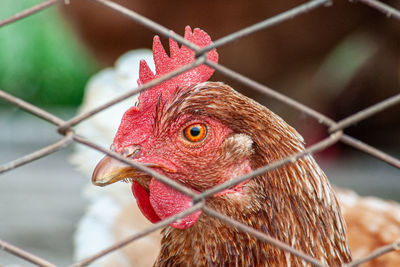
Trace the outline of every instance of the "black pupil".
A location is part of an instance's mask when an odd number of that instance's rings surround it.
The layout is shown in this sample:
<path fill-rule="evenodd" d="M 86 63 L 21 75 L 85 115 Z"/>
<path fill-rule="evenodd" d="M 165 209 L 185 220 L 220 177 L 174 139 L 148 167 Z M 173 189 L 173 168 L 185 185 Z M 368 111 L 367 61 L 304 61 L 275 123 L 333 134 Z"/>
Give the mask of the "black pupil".
<path fill-rule="evenodd" d="M 195 126 L 196 127 L 192 127 L 190 130 L 190 132 L 191 136 L 196 137 L 199 135 L 200 135 L 200 131 L 201 131 L 199 127 Z"/>

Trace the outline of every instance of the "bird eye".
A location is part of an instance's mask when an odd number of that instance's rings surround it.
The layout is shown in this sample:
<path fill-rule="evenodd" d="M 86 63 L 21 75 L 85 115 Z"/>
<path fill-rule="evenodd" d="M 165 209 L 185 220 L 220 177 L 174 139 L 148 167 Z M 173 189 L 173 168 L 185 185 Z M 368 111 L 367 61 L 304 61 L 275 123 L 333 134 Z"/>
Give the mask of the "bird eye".
<path fill-rule="evenodd" d="M 183 130 L 183 134 L 188 141 L 193 142 L 199 142 L 203 140 L 207 135 L 207 129 L 206 125 L 198 123 L 196 124 L 194 124 L 190 125 Z"/>

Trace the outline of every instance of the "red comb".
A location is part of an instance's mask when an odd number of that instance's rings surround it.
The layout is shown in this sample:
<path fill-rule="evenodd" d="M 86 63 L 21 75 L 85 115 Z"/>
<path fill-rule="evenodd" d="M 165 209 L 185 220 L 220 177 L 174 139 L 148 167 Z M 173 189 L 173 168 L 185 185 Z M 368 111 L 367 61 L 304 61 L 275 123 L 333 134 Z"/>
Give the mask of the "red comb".
<path fill-rule="evenodd" d="M 144 60 L 140 62 L 139 80 L 138 81 L 139 86 L 149 81 L 160 77 L 170 72 L 195 61 L 195 52 L 184 45 L 180 48 L 175 40 L 169 38 L 170 56 L 168 56 L 163 47 L 158 36 L 155 36 L 153 42 L 153 56 L 156 68 L 156 74 L 153 73 Z M 145 91 L 140 94 L 139 103 L 145 105 L 154 105 L 162 92 L 163 98 L 170 96 L 177 87 L 183 87 L 207 81 L 212 75 L 215 70 L 203 64 L 197 67 L 170 79 L 160 84 Z M 204 47 L 212 44 L 210 36 L 205 32 L 199 28 L 195 28 L 192 33 L 190 26 L 186 26 L 185 31 L 184 38 L 200 47 Z M 207 53 L 207 59 L 214 62 L 218 62 L 218 55 L 215 48 Z"/>
<path fill-rule="evenodd" d="M 168 99 L 176 89 L 207 81 L 212 75 L 215 70 L 203 64 L 202 65 L 178 75 L 162 83 L 141 92 L 139 96 L 139 106 L 130 108 L 124 115 L 117 133 L 114 139 L 114 146 L 117 152 L 127 145 L 138 144 L 147 139 L 152 130 L 152 121 L 157 101 L 158 101 L 161 94 L 163 100 Z M 180 48 L 175 40 L 169 39 L 170 51 L 170 56 L 167 55 L 162 45 L 158 36 L 155 36 L 153 42 L 153 56 L 156 68 L 155 75 L 143 59 L 140 63 L 139 77 L 138 84 L 140 86 L 149 81 L 160 77 L 183 66 L 195 61 L 195 52 L 184 45 Z M 210 36 L 205 32 L 200 29 L 196 28 L 192 31 L 188 25 L 185 29 L 184 38 L 189 41 L 200 47 L 204 47 L 212 44 Z M 218 55 L 215 48 L 207 53 L 207 59 L 216 63 L 218 60 Z"/>

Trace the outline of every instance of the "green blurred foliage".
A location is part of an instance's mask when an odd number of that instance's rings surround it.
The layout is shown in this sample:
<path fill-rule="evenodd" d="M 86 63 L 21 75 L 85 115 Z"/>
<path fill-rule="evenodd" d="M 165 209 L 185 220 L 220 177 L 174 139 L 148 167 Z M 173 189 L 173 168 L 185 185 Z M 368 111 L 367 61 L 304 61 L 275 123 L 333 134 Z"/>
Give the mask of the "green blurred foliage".
<path fill-rule="evenodd" d="M 0 89 L 4 90 L 29 102 L 42 106 L 78 105 L 81 101 L 85 84 L 95 70 L 95 64 L 93 60 L 68 27 L 59 13 L 56 6 L 54 6 L 31 16 L 0 28 Z M 1 0 L 0 7 L 0 21 L 36 4 L 42 2 L 37 0 Z"/>

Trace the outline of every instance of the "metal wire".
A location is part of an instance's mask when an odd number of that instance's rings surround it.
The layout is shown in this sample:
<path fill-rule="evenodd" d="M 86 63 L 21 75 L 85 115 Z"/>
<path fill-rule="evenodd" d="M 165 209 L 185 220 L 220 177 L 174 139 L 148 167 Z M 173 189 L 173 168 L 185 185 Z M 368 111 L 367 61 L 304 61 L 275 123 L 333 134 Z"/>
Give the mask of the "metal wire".
<path fill-rule="evenodd" d="M 131 91 L 126 93 L 125 94 L 94 109 L 76 116 L 61 126 L 60 125 L 60 130 L 64 130 L 79 123 L 80 122 L 103 110 L 124 100 L 144 90 L 154 86 L 184 72 L 194 68 L 199 65 L 203 64 L 205 61 L 205 57 L 200 57 L 191 63 L 181 67 L 162 76 L 158 78 L 146 83 L 142 86 Z"/>
<path fill-rule="evenodd" d="M 400 20 L 400 11 L 397 10 L 386 4 L 379 1 L 373 0 L 355 0 L 355 2 L 357 1 L 367 5 L 383 13 L 389 18 L 393 17 L 394 18 Z"/>
<path fill-rule="evenodd" d="M 298 257 L 315 266 L 320 267 L 327 267 L 327 265 L 322 264 L 322 263 L 301 251 L 297 250 L 286 244 L 276 239 L 271 237 L 266 234 L 256 230 L 244 224 L 230 218 L 212 209 L 205 206 L 203 209 L 203 211 L 212 216 L 219 219 L 227 224 L 232 226 L 261 240 L 265 242 L 273 245 Z"/>
<path fill-rule="evenodd" d="M 21 249 L 22 248 L 17 247 L 2 240 L 0 240 L 0 249 L 8 252 L 14 255 L 39 266 L 50 267 L 54 267 L 57 266 L 39 257 Z"/>
<path fill-rule="evenodd" d="M 111 252 L 121 248 L 126 245 L 157 230 L 167 226 L 172 223 L 179 219 L 189 215 L 194 212 L 200 209 L 205 205 L 201 202 L 196 204 L 190 208 L 180 213 L 174 215 L 166 219 L 156 223 L 148 228 L 125 239 L 104 250 L 103 250 L 96 254 L 82 261 L 71 266 L 75 267 L 86 266 L 103 256 Z"/>
<path fill-rule="evenodd" d="M 152 20 L 109 0 L 91 0 L 129 18 L 155 32 L 173 39 L 193 50 L 198 58 L 193 62 L 147 83 L 94 109 L 65 121 L 42 109 L 0 90 L 0 98 L 32 114 L 57 126 L 58 133 L 65 136 L 58 141 L 30 154 L 0 166 L 0 174 L 14 169 L 48 155 L 66 146 L 72 142 L 76 142 L 101 152 L 138 169 L 192 198 L 194 205 L 187 210 L 159 222 L 144 230 L 82 261 L 76 263 L 71 266 L 85 266 L 106 255 L 140 238 L 200 209 L 225 223 L 288 252 L 315 266 L 326 266 L 317 260 L 290 246 L 250 227 L 234 220 L 204 205 L 205 199 L 221 191 L 234 186 L 245 180 L 252 178 L 285 165 L 307 155 L 320 151 L 338 142 L 342 142 L 400 169 L 400 160 L 355 138 L 343 133 L 346 128 L 369 117 L 379 113 L 392 106 L 400 104 L 400 94 L 394 96 L 345 118 L 338 122 L 303 104 L 222 65 L 206 60 L 205 53 L 210 50 L 285 21 L 323 6 L 329 6 L 331 0 L 313 0 L 243 29 L 222 37 L 209 46 L 201 48 Z M 75 134 L 72 127 L 120 101 L 202 64 L 206 64 L 224 75 L 241 83 L 309 116 L 327 127 L 328 137 L 318 142 L 301 152 L 257 169 L 252 172 L 207 190 L 199 194 L 188 188 L 144 166 L 127 159 L 120 155 L 91 142 L 82 137 Z M 51 263 L 6 242 L 0 240 L 0 249 L 8 252 L 39 266 L 56 266 Z M 8 25 L 63 1 L 59 0 L 47 0 L 10 17 L 0 21 L 0 27 Z M 353 267 L 400 248 L 400 240 L 394 243 L 384 246 L 360 259 L 344 265 L 346 267 Z M 400 20 L 400 11 L 376 0 L 358 0 L 357 2 L 371 7 L 383 13 L 388 17 Z"/>
<path fill-rule="evenodd" d="M 331 135 L 325 139 L 304 150 L 303 152 L 290 156 L 276 162 L 273 162 L 265 166 L 254 170 L 250 173 L 216 186 L 194 197 L 193 200 L 195 202 L 211 196 L 217 193 L 232 187 L 244 181 L 255 177 L 265 173 L 276 169 L 286 164 L 296 162 L 298 159 L 322 150 L 335 143 L 341 138 L 342 132 L 338 132 Z"/>
<path fill-rule="evenodd" d="M 221 38 L 213 42 L 212 44 L 197 51 L 198 54 L 202 54 L 213 49 L 237 40 L 243 37 L 256 32 L 267 28 L 310 11 L 314 9 L 323 5 L 327 5 L 331 3 L 331 0 L 313 0 L 287 11 L 250 26 Z"/>
<path fill-rule="evenodd" d="M 377 249 L 370 254 L 362 258 L 355 260 L 352 262 L 348 264 L 346 264 L 342 267 L 354 267 L 367 262 L 373 259 L 383 255 L 390 252 L 395 251 L 399 251 L 400 249 L 400 240 L 398 240 L 393 243 L 385 246 L 383 246 Z"/>
<path fill-rule="evenodd" d="M 41 3 L 23 11 L 14 15 L 9 18 L 5 19 L 4 20 L 0 22 L 0 27 L 2 27 L 6 25 L 22 19 L 29 16 L 34 14 L 47 8 L 62 1 L 63 0 L 48 0 Z"/>

